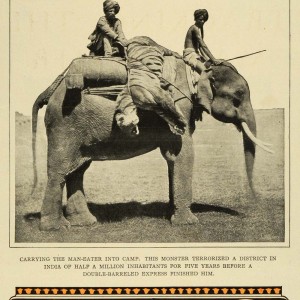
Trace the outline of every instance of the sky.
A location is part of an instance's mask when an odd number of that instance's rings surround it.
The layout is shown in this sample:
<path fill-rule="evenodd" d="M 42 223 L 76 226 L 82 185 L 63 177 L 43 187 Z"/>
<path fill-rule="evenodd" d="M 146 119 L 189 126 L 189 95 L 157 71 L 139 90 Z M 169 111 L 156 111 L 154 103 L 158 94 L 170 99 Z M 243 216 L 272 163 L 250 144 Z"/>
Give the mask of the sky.
<path fill-rule="evenodd" d="M 182 54 L 185 35 L 189 27 L 194 23 L 193 16 L 194 9 L 205 8 L 209 11 L 209 19 L 205 26 L 205 41 L 215 57 L 226 59 L 262 50 L 268 50 L 260 54 L 233 61 L 235 66 L 248 82 L 250 87 L 253 109 L 289 108 L 289 12 L 288 1 L 276 0 L 213 0 L 209 1 L 179 0 L 119 0 L 121 10 L 117 16 L 122 22 L 124 32 L 127 38 L 142 35 L 149 36 L 157 42 Z M 18 111 L 26 115 L 30 115 L 32 106 L 38 95 L 51 84 L 58 75 L 68 66 L 72 59 L 88 53 L 86 46 L 89 42 L 88 37 L 93 30 L 99 17 L 103 15 L 102 1 L 96 0 L 11 0 L 10 21 L 10 79 L 11 83 L 10 96 L 12 111 Z"/>

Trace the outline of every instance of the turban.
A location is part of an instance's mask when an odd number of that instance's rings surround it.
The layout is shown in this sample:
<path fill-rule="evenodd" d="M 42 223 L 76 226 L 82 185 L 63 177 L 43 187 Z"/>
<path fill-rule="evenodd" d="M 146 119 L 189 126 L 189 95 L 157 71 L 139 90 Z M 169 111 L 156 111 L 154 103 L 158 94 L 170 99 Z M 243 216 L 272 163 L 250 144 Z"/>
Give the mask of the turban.
<path fill-rule="evenodd" d="M 117 1 L 111 0 L 105 0 L 103 4 L 103 8 L 104 12 L 105 12 L 113 8 L 115 9 L 115 14 L 119 13 L 120 7 Z"/>
<path fill-rule="evenodd" d="M 199 9 L 194 12 L 194 17 L 195 19 L 202 15 L 204 16 L 204 21 L 207 21 L 209 16 L 208 13 L 209 12 L 205 9 Z"/>

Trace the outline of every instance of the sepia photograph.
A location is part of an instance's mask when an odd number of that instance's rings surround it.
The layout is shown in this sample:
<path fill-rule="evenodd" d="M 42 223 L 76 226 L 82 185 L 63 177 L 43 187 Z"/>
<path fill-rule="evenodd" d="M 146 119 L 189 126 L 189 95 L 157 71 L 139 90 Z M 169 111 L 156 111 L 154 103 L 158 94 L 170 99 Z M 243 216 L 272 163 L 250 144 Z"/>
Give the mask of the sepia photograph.
<path fill-rule="evenodd" d="M 2 273 L 0 287 L 2 299 L 132 299 L 292 300 L 297 299 L 300 264 L 299 211 L 300 207 L 299 170 L 299 130 L 300 126 L 298 93 L 300 44 L 297 40 L 300 6 L 293 0 L 186 0 L 1 0 L 0 48 L 1 80 L 1 149 L 0 269 Z"/>
<path fill-rule="evenodd" d="M 222 1 L 218 0 L 205 3 L 197 1 L 126 1 L 12 0 L 10 4 L 10 89 L 12 165 L 10 203 L 11 224 L 10 228 L 11 244 L 16 247 L 54 244 L 58 247 L 69 244 L 106 246 L 135 245 L 201 247 L 208 244 L 217 247 L 289 246 L 289 108 L 289 1 Z"/>

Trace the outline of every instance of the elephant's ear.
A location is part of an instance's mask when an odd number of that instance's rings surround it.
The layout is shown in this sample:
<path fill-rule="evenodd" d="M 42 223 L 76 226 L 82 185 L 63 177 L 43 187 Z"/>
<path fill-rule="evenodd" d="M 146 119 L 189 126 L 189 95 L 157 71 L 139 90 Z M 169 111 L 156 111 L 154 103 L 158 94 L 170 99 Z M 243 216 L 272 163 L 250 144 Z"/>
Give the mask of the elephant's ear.
<path fill-rule="evenodd" d="M 229 62 L 225 60 L 223 62 L 218 65 L 213 65 L 211 66 L 213 70 L 214 74 L 219 73 L 217 72 L 221 69 L 218 68 L 224 66 L 229 68 L 231 69 L 238 74 L 239 74 L 236 68 Z"/>
<path fill-rule="evenodd" d="M 237 69 L 229 62 L 228 61 L 224 61 L 219 65 L 222 65 L 230 68 L 236 72 L 237 73 L 238 73 Z"/>

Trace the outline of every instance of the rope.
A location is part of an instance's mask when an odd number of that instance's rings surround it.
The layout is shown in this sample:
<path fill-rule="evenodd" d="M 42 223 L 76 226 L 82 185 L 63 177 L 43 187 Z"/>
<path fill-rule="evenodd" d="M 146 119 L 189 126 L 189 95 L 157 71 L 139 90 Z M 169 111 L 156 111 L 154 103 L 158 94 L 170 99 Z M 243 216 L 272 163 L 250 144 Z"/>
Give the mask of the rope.
<path fill-rule="evenodd" d="M 118 96 L 121 91 L 123 90 L 125 85 L 114 85 L 114 86 L 95 88 L 88 88 L 84 90 L 83 89 L 83 94 L 98 95 L 103 96 L 107 96 L 114 97 Z"/>

